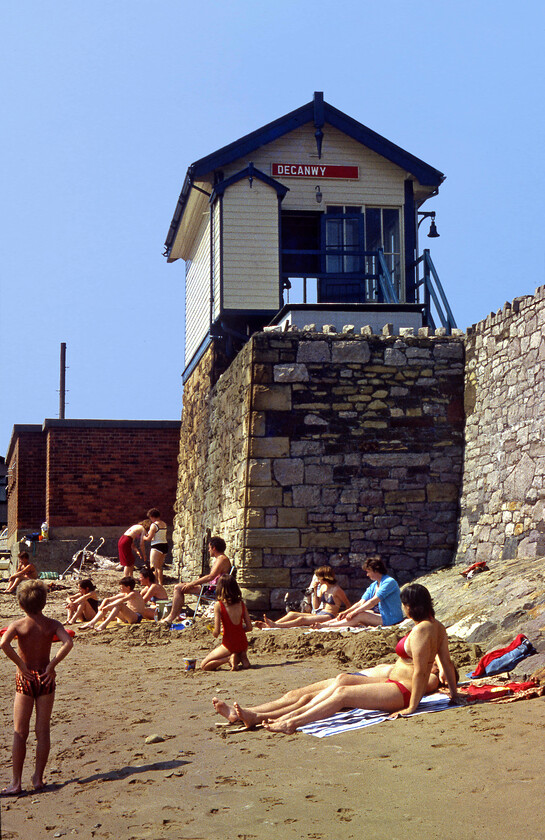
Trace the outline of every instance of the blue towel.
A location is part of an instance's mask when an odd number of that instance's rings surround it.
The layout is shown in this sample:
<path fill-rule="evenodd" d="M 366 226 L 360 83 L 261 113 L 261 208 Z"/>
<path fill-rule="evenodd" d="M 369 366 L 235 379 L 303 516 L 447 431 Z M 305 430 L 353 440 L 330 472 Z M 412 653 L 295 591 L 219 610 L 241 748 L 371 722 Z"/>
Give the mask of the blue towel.
<path fill-rule="evenodd" d="M 297 730 L 320 738 L 364 727 L 387 720 L 390 713 L 356 708 L 338 713 L 328 718 L 320 720 L 301 727 Z M 423 697 L 414 715 L 426 712 L 441 711 L 449 707 L 450 698 L 444 694 L 438 692 Z"/>

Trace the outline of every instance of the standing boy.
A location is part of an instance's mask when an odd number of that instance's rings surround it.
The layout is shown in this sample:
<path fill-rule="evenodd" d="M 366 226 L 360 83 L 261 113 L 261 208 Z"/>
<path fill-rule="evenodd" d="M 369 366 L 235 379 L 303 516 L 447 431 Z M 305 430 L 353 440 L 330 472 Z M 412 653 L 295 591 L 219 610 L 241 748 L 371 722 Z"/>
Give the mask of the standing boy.
<path fill-rule="evenodd" d="M 55 669 L 58 663 L 67 656 L 73 645 L 72 639 L 61 623 L 42 614 L 46 602 L 47 588 L 41 580 L 30 580 L 19 584 L 17 595 L 19 604 L 27 616 L 10 624 L 1 638 L 0 649 L 17 665 L 14 707 L 14 731 L 12 755 L 12 785 L 2 790 L 2 795 L 13 795 L 21 792 L 22 771 L 26 753 L 26 747 L 32 710 L 36 705 L 36 762 L 32 782 L 35 790 L 41 790 L 44 786 L 43 774 L 48 759 L 50 747 L 50 721 L 55 695 Z M 57 654 L 50 660 L 51 646 L 55 635 L 62 644 Z M 16 636 L 18 641 L 18 654 L 10 643 Z"/>

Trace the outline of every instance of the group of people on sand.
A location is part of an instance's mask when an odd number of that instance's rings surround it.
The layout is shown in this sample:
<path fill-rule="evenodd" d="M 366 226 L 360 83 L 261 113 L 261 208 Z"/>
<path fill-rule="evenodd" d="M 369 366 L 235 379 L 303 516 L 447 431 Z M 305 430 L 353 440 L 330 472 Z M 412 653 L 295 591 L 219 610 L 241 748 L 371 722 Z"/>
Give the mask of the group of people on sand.
<path fill-rule="evenodd" d="M 146 543 L 149 543 L 150 551 L 150 567 L 154 570 L 158 584 L 163 585 L 163 568 L 168 551 L 167 526 L 163 520 L 157 508 L 152 508 L 147 512 L 146 519 L 128 528 L 118 540 L 118 555 L 120 564 L 124 569 L 125 577 L 133 577 L 136 562 L 135 551 L 146 566 Z"/>
<path fill-rule="evenodd" d="M 116 595 L 105 598 L 99 603 L 92 579 L 86 579 L 79 582 L 79 595 L 66 598 L 67 624 L 73 624 L 80 618 L 85 619 L 84 628 L 93 628 L 98 632 L 104 630 L 112 620 L 116 619 L 129 624 L 138 624 L 145 618 L 151 620 L 155 618 L 157 600 L 167 600 L 168 596 L 164 586 L 156 582 L 154 572 L 148 565 L 139 569 L 140 590 L 135 590 L 136 582 L 133 576 L 125 576 L 119 582 L 119 591 Z"/>
<path fill-rule="evenodd" d="M 321 628 L 340 629 L 345 627 L 384 626 L 396 624 L 404 619 L 401 602 L 399 585 L 387 572 L 384 562 L 378 555 L 370 555 L 361 567 L 372 582 L 364 592 L 360 600 L 352 605 L 343 589 L 338 585 L 333 567 L 323 566 L 316 570 L 311 583 L 312 605 L 312 613 L 290 611 L 284 616 L 274 621 L 264 616 L 262 621 L 255 622 L 258 628 L 284 628 L 308 626 Z M 341 610 L 342 605 L 347 609 Z"/>
<path fill-rule="evenodd" d="M 329 565 L 318 568 L 312 587 L 313 615 L 291 612 L 274 623 L 265 618 L 262 627 L 331 626 L 386 626 L 398 623 L 405 617 L 411 619 L 415 626 L 396 644 L 397 661 L 350 674 L 346 673 L 292 690 L 276 699 L 252 707 L 213 698 L 214 710 L 232 723 L 239 721 L 247 728 L 262 727 L 270 731 L 289 734 L 309 723 L 326 718 L 345 708 L 381 709 L 393 719 L 414 713 L 424 695 L 445 686 L 453 703 L 461 702 L 457 690 L 457 674 L 451 659 L 445 627 L 436 619 L 430 592 L 418 583 L 405 586 L 401 591 L 378 556 L 369 556 L 363 566 L 372 583 L 352 607 Z M 17 581 L 17 596 L 25 617 L 11 623 L 2 636 L 0 648 L 17 666 L 14 709 L 13 782 L 1 794 L 14 796 L 21 791 L 21 779 L 32 710 L 36 708 L 37 751 L 32 783 L 37 791 L 44 787 L 43 775 L 50 748 L 49 728 L 54 696 L 56 667 L 70 651 L 73 640 L 61 623 L 42 615 L 47 596 L 46 584 L 28 576 L 29 569 Z M 229 663 L 231 670 L 249 667 L 247 634 L 253 624 L 225 552 L 225 541 L 220 537 L 211 537 L 208 548 L 212 562 L 210 573 L 174 587 L 171 612 L 164 620 L 167 627 L 183 609 L 186 594 L 196 594 L 206 584 L 215 595 L 213 636 L 222 640 L 202 661 L 199 668 L 208 672 Z M 166 591 L 150 566 L 139 569 L 141 589 L 136 592 L 134 576 L 127 574 L 120 580 L 120 593 L 99 601 L 92 579 L 80 580 L 77 594 L 66 599 L 68 625 L 80 619 L 100 632 L 116 617 L 133 624 L 154 616 L 153 601 L 166 599 Z M 152 527 L 162 537 L 162 521 L 158 515 L 147 530 L 142 526 L 141 539 L 153 540 Z M 61 641 L 59 652 L 51 659 L 52 641 Z M 18 652 L 11 646 L 17 638 Z M 134 563 L 123 567 L 134 571 Z"/>
<path fill-rule="evenodd" d="M 12 752 L 12 783 L 0 792 L 2 796 L 16 796 L 22 792 L 22 775 L 32 712 L 36 710 L 35 730 L 37 739 L 35 769 L 32 779 L 33 788 L 38 791 L 45 787 L 43 776 L 50 749 L 50 722 L 55 693 L 56 666 L 67 656 L 73 645 L 72 637 L 61 623 L 43 615 L 48 591 L 46 584 L 29 573 L 27 556 L 20 557 L 18 577 L 13 577 L 18 600 L 25 617 L 11 623 L 2 634 L 0 649 L 17 666 L 14 707 L 14 730 Z M 203 670 L 215 670 L 228 662 L 233 670 L 250 667 L 247 655 L 248 641 L 246 632 L 252 629 L 250 617 L 237 583 L 233 576 L 223 573 L 232 566 L 225 554 L 225 541 L 219 537 L 211 537 L 208 550 L 213 561 L 211 573 L 186 584 L 179 584 L 175 589 L 176 602 L 183 606 L 185 594 L 198 592 L 203 583 L 213 587 L 217 599 L 214 609 L 213 635 L 217 638 L 222 635 L 221 643 L 200 663 Z M 154 601 L 166 599 L 167 594 L 162 583 L 156 582 L 153 569 L 147 566 L 139 570 L 141 589 L 135 592 L 135 581 L 132 575 L 127 575 L 121 580 L 119 593 L 100 602 L 93 581 L 89 578 L 79 581 L 78 594 L 66 598 L 67 624 L 72 624 L 79 619 L 86 620 L 85 627 L 93 627 L 98 631 L 105 629 L 110 621 L 118 617 L 131 624 L 139 623 L 144 618 L 154 618 Z M 52 641 L 60 641 L 61 647 L 51 659 Z M 17 651 L 12 645 L 17 640 Z"/>

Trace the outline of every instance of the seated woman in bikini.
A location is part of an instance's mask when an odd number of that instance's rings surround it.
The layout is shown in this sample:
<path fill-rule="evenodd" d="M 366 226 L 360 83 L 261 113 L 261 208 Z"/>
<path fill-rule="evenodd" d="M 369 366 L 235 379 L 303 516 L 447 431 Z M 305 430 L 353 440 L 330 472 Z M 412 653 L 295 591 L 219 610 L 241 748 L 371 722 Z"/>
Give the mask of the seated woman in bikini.
<path fill-rule="evenodd" d="M 146 604 L 150 603 L 154 604 L 160 600 L 168 600 L 168 595 L 163 585 L 156 582 L 154 571 L 148 566 L 143 566 L 139 571 L 139 576 L 141 588 L 140 593 L 143 599 Z"/>
<path fill-rule="evenodd" d="M 415 626 L 396 646 L 397 659 L 393 666 L 379 666 L 370 673 L 357 675 L 343 674 L 333 680 L 307 687 L 306 693 L 289 693 L 278 701 L 248 710 L 235 702 L 231 707 L 214 698 L 215 710 L 230 720 L 239 719 L 250 728 L 260 723 L 270 731 L 290 734 L 305 724 L 329 717 L 344 708 L 361 708 L 382 710 L 398 717 L 403 711 L 403 716 L 413 713 L 424 695 L 438 687 L 432 672 L 436 656 L 443 670 L 452 702 L 460 702 L 456 687 L 457 681 L 455 670 L 449 654 L 447 634 L 443 625 L 435 619 L 431 596 L 426 588 L 418 584 L 411 584 L 402 590 L 401 598 L 405 614 L 415 622 Z"/>
<path fill-rule="evenodd" d="M 342 588 L 337 584 L 334 570 L 329 566 L 322 566 L 316 570 L 312 585 L 312 613 L 304 613 L 291 611 L 276 621 L 272 621 L 265 616 L 263 621 L 255 621 L 257 628 L 287 628 L 309 626 L 333 619 L 339 612 L 342 606 L 350 607 L 350 602 Z"/>

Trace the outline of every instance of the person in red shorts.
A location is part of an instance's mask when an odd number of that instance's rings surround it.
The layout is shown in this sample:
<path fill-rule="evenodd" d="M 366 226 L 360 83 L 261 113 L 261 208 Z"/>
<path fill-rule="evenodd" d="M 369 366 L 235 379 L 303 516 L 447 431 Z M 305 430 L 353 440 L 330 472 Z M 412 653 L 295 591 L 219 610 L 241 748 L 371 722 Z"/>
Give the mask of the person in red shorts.
<path fill-rule="evenodd" d="M 10 624 L 3 634 L 0 647 L 7 657 L 17 665 L 14 707 L 14 731 L 12 755 L 12 783 L 1 791 L 2 796 L 17 795 L 22 792 L 22 774 L 31 717 L 34 705 L 36 709 L 36 721 L 35 728 L 37 741 L 35 771 L 32 777 L 33 788 L 38 791 L 44 788 L 43 776 L 50 749 L 50 722 L 55 694 L 55 669 L 59 662 L 67 656 L 73 645 L 73 640 L 60 622 L 42 615 L 47 597 L 47 587 L 42 581 L 32 580 L 20 583 L 17 594 L 18 602 L 27 616 Z M 56 637 L 62 644 L 56 655 L 50 660 L 51 646 Z M 18 641 L 18 653 L 12 646 L 12 641 L 16 636 Z"/>
<path fill-rule="evenodd" d="M 144 566 L 146 563 L 146 557 L 144 543 L 143 541 L 146 536 L 147 532 L 148 521 L 145 520 L 128 528 L 118 541 L 118 555 L 120 564 L 124 569 L 125 576 L 132 577 L 134 572 L 135 560 L 133 548 L 141 558 Z"/>

